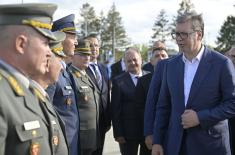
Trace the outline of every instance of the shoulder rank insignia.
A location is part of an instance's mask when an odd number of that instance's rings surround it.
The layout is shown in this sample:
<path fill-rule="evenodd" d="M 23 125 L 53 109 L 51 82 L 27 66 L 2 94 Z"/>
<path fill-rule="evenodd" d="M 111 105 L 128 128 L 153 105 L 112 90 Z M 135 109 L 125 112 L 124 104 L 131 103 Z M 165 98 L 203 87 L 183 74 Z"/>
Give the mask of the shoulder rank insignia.
<path fill-rule="evenodd" d="M 76 71 L 78 72 L 74 72 L 74 73 L 76 76 L 76 77 L 80 78 L 78 77 L 82 77 L 81 76 L 80 72 Z"/>
<path fill-rule="evenodd" d="M 34 92 L 34 93 L 38 98 L 40 100 L 44 102 L 46 102 L 45 98 L 39 90 L 35 88 L 33 88 Z"/>
<path fill-rule="evenodd" d="M 7 79 L 9 82 L 11 86 L 17 95 L 22 96 L 24 96 L 24 94 L 23 90 L 20 86 L 16 80 L 16 79 L 11 76 L 8 76 Z"/>

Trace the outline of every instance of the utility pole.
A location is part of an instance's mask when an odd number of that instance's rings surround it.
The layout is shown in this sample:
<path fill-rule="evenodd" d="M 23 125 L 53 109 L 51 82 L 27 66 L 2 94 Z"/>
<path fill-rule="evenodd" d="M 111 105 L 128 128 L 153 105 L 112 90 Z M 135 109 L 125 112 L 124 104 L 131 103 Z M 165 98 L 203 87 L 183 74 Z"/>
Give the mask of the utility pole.
<path fill-rule="evenodd" d="M 23 0 L 21 1 L 22 5 L 24 3 Z"/>

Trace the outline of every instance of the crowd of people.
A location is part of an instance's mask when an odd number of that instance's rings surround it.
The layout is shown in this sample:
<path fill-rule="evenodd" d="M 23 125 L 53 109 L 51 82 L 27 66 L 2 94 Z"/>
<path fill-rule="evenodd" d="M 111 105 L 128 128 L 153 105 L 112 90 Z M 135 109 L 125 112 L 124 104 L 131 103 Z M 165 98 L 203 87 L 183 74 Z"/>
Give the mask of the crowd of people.
<path fill-rule="evenodd" d="M 140 51 L 133 47 L 126 48 L 122 59 L 111 65 L 111 78 L 106 66 L 98 61 L 99 55 L 100 41 L 97 35 L 91 34 L 82 39 L 77 37 L 74 21 L 75 15 L 71 14 L 54 21 L 52 17 L 57 8 L 56 4 L 42 3 L 22 4 L 0 5 L 0 106 L 0 155 L 94 155 L 102 155 L 106 134 L 112 126 L 114 139 L 119 145 L 121 155 L 127 155 L 156 155 L 232 155 L 235 148 L 235 72 L 234 68 L 235 62 L 235 47 L 223 55 L 201 44 L 204 34 L 204 23 L 202 15 L 193 12 L 183 14 L 177 18 L 175 31 L 171 34 L 179 48 L 179 54 L 168 58 L 167 49 L 163 41 L 157 41 L 152 45 L 150 62 L 143 65 Z"/>

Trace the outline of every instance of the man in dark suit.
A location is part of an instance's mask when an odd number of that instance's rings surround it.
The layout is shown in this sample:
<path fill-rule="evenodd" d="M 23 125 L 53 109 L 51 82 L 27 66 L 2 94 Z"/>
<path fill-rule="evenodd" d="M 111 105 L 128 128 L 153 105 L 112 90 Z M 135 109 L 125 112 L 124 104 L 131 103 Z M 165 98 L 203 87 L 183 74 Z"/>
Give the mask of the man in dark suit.
<path fill-rule="evenodd" d="M 127 72 L 120 75 L 113 79 L 112 95 L 111 99 L 112 115 L 113 131 L 115 140 L 119 143 L 122 155 L 137 155 L 139 145 L 141 146 L 140 153 L 145 154 L 146 147 L 144 143 L 143 128 L 143 113 L 143 109 L 139 109 L 136 102 L 136 98 L 135 91 L 138 78 L 147 73 L 141 70 L 141 65 L 142 61 L 141 56 L 138 50 L 134 48 L 130 48 L 125 52 L 124 59 L 127 68 Z"/>
<path fill-rule="evenodd" d="M 57 20 L 53 24 L 52 31 L 61 31 L 65 33 L 66 37 L 64 41 L 62 42 L 63 50 L 67 57 L 61 61 L 61 63 L 63 67 L 58 79 L 58 80 L 55 84 L 51 85 L 47 88 L 47 91 L 53 104 L 53 105 L 63 121 L 64 121 L 65 125 L 66 135 L 68 142 L 68 143 L 70 150 L 70 155 L 75 155 L 79 154 L 79 110 L 78 112 L 76 93 L 75 94 L 76 89 L 75 85 L 74 80 L 71 74 L 68 70 L 67 63 L 71 61 L 70 59 L 74 54 L 75 45 L 77 44 L 75 27 L 74 20 L 74 15 L 72 14 Z"/>
<path fill-rule="evenodd" d="M 93 155 L 102 155 L 106 132 L 110 129 L 111 125 L 110 110 L 110 97 L 109 78 L 106 66 L 98 62 L 97 59 L 99 55 L 99 42 L 97 37 L 94 33 L 85 38 L 89 41 L 92 54 L 91 55 L 91 61 L 88 68 L 86 70 L 87 73 L 92 80 L 96 85 L 99 90 L 100 99 L 99 106 L 99 127 L 98 132 L 100 140 L 98 140 L 100 143 L 96 151 L 93 152 Z"/>
<path fill-rule="evenodd" d="M 176 41 L 182 54 L 179 55 L 169 61 L 166 65 L 164 70 L 163 81 L 157 106 L 156 112 L 154 132 L 154 143 L 152 151 L 152 155 L 206 155 L 210 154 L 217 155 L 231 155 L 229 140 L 229 133 L 227 119 L 235 116 L 235 78 L 234 67 L 229 59 L 218 53 L 209 49 L 202 44 L 202 40 L 204 32 L 204 24 L 201 14 L 200 16 L 193 12 L 179 16 L 176 22 L 176 29 L 172 36 Z"/>
<path fill-rule="evenodd" d="M 235 129 L 235 117 L 234 117 L 230 119 L 229 120 L 229 124 L 230 134 L 231 150 L 233 155 L 235 155 L 235 131 L 234 133 Z M 235 66 L 235 47 L 232 48 L 224 54 L 227 56 L 232 61 L 234 66 Z"/>
<path fill-rule="evenodd" d="M 145 77 L 147 78 L 151 81 L 148 91 L 145 97 L 146 105 L 145 103 L 144 122 L 144 129 L 145 143 L 148 148 L 148 149 L 152 149 L 153 139 L 153 129 L 156 111 L 156 103 L 157 103 L 160 90 L 161 86 L 164 67 L 167 62 L 170 59 L 164 59 L 166 60 L 162 60 L 157 63 L 155 70 L 153 74 L 150 79 L 150 74 L 149 77 Z M 153 79 L 152 77 L 153 75 Z"/>
<path fill-rule="evenodd" d="M 111 80 L 115 77 L 125 72 L 126 68 L 125 65 L 123 58 L 121 59 L 115 63 L 111 65 Z"/>
<path fill-rule="evenodd" d="M 38 94 L 34 94 L 34 90 L 38 91 L 38 89 L 33 86 L 33 82 L 29 78 L 36 75 L 44 75 L 48 68 L 48 62 L 52 56 L 52 54 L 48 44 L 50 40 L 55 40 L 56 38 L 50 30 L 53 13 L 56 10 L 57 6 L 53 4 L 44 4 L 37 3 L 33 4 L 20 4 L 0 5 L 0 59 L 0 93 L 1 91 L 0 100 L 0 155 L 11 155 L 16 154 L 20 155 L 33 154 L 31 155 L 39 154 L 68 155 L 68 148 L 57 117 L 53 108 L 50 104 L 42 104 L 38 99 Z"/>
<path fill-rule="evenodd" d="M 150 62 L 146 63 L 142 68 L 144 70 L 148 71 L 152 73 L 154 72 L 154 68 L 159 60 L 160 60 L 168 58 L 168 54 L 167 54 L 165 45 L 164 43 L 160 41 L 156 41 L 153 46 L 151 55 Z"/>

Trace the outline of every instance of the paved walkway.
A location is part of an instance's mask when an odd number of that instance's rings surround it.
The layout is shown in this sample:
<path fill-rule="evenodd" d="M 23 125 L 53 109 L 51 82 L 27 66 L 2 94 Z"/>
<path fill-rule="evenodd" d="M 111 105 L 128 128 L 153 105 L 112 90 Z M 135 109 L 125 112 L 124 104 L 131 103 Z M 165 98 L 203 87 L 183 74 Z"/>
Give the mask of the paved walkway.
<path fill-rule="evenodd" d="M 106 132 L 106 137 L 103 153 L 103 155 L 121 155 L 121 152 L 120 154 L 118 143 L 114 140 L 113 135 L 113 129 L 111 128 L 108 132 L 107 134 Z"/>

